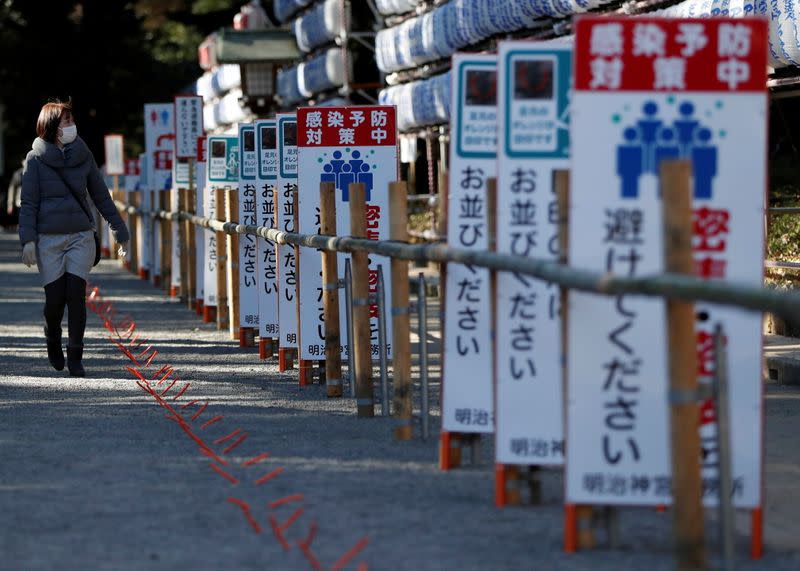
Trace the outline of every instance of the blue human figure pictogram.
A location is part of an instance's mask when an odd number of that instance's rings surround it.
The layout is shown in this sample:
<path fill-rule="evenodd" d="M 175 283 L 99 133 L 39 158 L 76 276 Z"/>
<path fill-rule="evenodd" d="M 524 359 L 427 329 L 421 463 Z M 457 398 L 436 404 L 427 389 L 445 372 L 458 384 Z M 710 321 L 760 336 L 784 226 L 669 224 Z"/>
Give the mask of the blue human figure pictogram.
<path fill-rule="evenodd" d="M 661 119 L 657 118 L 658 108 L 657 104 L 652 101 L 647 101 L 643 106 L 642 110 L 645 116 L 637 121 L 637 127 L 642 147 L 643 155 L 643 163 L 644 172 L 657 174 L 654 156 L 654 151 L 657 139 L 657 135 L 663 123 Z"/>
<path fill-rule="evenodd" d="M 360 166 L 360 172 L 357 173 L 358 182 L 363 183 L 365 187 L 365 197 L 367 203 L 371 200 L 371 192 L 373 188 L 373 174 L 370 170 L 370 166 L 366 163 L 362 163 Z"/>
<path fill-rule="evenodd" d="M 658 144 L 655 149 L 655 157 L 656 171 L 658 172 L 660 168 L 660 164 L 662 160 L 678 159 L 681 155 L 680 148 L 677 143 L 674 129 L 670 128 L 662 128 L 658 137 Z"/>
<path fill-rule="evenodd" d="M 349 187 L 350 183 L 356 182 L 355 177 L 355 173 L 352 172 L 351 164 L 345 163 L 342 166 L 342 172 L 339 173 L 339 187 L 342 193 L 343 202 L 349 202 Z"/>
<path fill-rule="evenodd" d="M 354 150 L 351 155 L 351 159 L 347 162 L 350 164 L 352 172 L 357 174 L 361 172 L 361 166 L 364 161 L 360 158 L 361 154 L 358 150 Z"/>
<path fill-rule="evenodd" d="M 712 181 L 717 173 L 717 149 L 711 143 L 712 134 L 709 128 L 702 128 L 697 131 L 691 155 L 693 167 L 694 181 L 694 198 L 710 199 L 712 195 Z"/>
<path fill-rule="evenodd" d="M 642 147 L 639 143 L 637 130 L 633 127 L 629 127 L 624 130 L 623 135 L 625 143 L 617 147 L 617 173 L 622 180 L 622 198 L 638 198 L 638 192 L 639 180 L 644 170 L 643 166 L 644 162 L 643 151 Z"/>
<path fill-rule="evenodd" d="M 694 111 L 694 106 L 690 101 L 685 101 L 679 105 L 680 118 L 674 121 L 674 127 L 677 134 L 678 143 L 681 149 L 681 157 L 690 158 L 696 130 L 699 125 L 699 121 L 693 117 Z"/>
<path fill-rule="evenodd" d="M 333 171 L 333 167 L 329 162 L 323 166 L 323 172 L 320 176 L 320 182 L 329 182 L 334 183 L 335 187 L 337 182 L 336 175 Z"/>

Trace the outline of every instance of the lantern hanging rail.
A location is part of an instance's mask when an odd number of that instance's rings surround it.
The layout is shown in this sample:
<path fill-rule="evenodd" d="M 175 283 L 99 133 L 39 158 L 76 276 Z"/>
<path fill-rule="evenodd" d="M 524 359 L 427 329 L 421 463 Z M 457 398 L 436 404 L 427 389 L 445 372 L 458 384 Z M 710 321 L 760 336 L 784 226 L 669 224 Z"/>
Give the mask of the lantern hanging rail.
<path fill-rule="evenodd" d="M 187 220 L 198 226 L 227 234 L 246 234 L 258 236 L 281 245 L 288 244 L 320 250 L 347 252 L 361 251 L 411 261 L 457 263 L 527 276 L 556 284 L 563 288 L 605 295 L 641 295 L 649 297 L 662 297 L 687 301 L 699 301 L 739 307 L 754 311 L 771 312 L 786 318 L 797 318 L 800 314 L 800 293 L 790 292 L 718 281 L 708 281 L 691 276 L 664 273 L 632 278 L 561 265 L 556 261 L 485 251 L 468 250 L 441 244 L 425 244 L 415 245 L 399 242 L 374 240 L 341 236 L 308 235 L 255 226 L 209 219 L 186 212 L 158 211 L 146 211 L 115 200 L 118 210 L 131 214 L 176 221 Z"/>

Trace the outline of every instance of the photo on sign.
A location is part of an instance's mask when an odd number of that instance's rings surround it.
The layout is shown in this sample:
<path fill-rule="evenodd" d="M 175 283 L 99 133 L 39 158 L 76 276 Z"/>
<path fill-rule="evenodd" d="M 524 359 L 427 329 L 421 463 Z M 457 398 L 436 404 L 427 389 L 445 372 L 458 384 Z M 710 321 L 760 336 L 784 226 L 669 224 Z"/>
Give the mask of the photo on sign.
<path fill-rule="evenodd" d="M 261 126 L 261 150 L 269 150 L 277 148 L 276 135 L 276 131 L 275 127 L 269 126 Z"/>
<path fill-rule="evenodd" d="M 497 98 L 496 81 L 497 73 L 493 70 L 477 70 L 473 69 L 466 72 L 466 88 L 465 101 L 466 105 L 485 106 L 491 106 L 496 105 Z"/>
<path fill-rule="evenodd" d="M 554 98 L 554 62 L 549 60 L 524 60 L 514 62 L 514 100 L 528 100 L 532 99 L 539 100 L 545 99 L 549 100 Z"/>
<path fill-rule="evenodd" d="M 283 135 L 284 145 L 288 147 L 295 146 L 297 145 L 297 124 L 294 122 L 285 122 L 283 125 Z"/>
<path fill-rule="evenodd" d="M 242 132 L 243 140 L 243 152 L 255 152 L 255 132 L 252 130 L 248 130 Z"/>
<path fill-rule="evenodd" d="M 213 141 L 211 145 L 211 158 L 226 158 L 226 145 L 225 141 Z"/>

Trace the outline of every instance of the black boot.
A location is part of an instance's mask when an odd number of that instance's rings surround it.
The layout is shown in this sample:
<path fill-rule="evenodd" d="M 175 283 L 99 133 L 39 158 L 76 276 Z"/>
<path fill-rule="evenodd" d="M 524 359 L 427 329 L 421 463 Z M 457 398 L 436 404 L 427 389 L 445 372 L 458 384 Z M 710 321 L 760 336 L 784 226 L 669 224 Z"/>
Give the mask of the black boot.
<path fill-rule="evenodd" d="M 61 342 L 61 330 L 59 329 L 55 333 L 55 329 L 51 334 L 47 325 L 44 326 L 44 333 L 46 338 L 48 357 L 49 362 L 55 370 L 60 371 L 64 369 L 65 363 L 65 359 Z"/>
<path fill-rule="evenodd" d="M 80 377 L 85 377 L 86 374 L 81 362 L 83 351 L 83 346 L 75 346 L 67 345 L 67 367 L 71 376 Z"/>

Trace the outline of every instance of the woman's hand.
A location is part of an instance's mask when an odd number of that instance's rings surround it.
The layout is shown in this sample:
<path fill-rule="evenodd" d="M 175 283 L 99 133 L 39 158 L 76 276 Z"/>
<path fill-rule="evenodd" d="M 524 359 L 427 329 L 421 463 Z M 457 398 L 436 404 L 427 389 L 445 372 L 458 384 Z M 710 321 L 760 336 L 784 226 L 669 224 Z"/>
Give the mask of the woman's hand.
<path fill-rule="evenodd" d="M 22 261 L 28 268 L 36 264 L 36 244 L 33 240 L 24 244 L 22 255 Z"/>
<path fill-rule="evenodd" d="M 119 244 L 117 253 L 118 253 L 119 258 L 124 260 L 127 256 L 128 252 L 128 242 L 124 242 Z"/>

